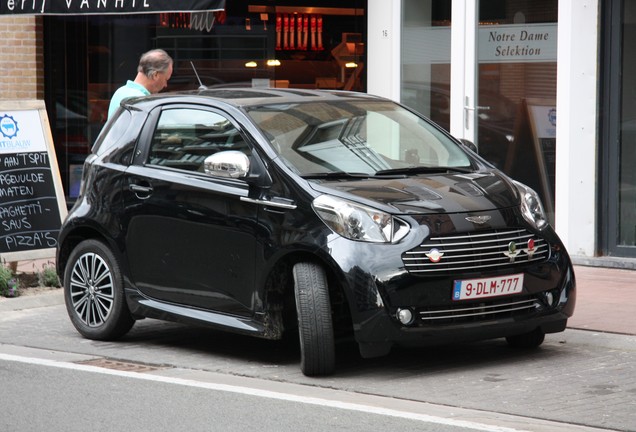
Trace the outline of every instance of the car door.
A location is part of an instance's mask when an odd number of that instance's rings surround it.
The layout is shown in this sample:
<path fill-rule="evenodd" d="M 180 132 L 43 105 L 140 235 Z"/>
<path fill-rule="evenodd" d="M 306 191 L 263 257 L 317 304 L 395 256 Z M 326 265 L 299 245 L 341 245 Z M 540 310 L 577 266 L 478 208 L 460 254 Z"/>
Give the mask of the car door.
<path fill-rule="evenodd" d="M 237 122 L 224 112 L 197 105 L 181 105 L 163 109 L 150 117 L 158 118 L 140 138 L 136 162 L 126 170 L 123 190 L 125 243 L 131 281 L 143 295 L 162 301 L 245 316 L 253 312 L 255 269 L 254 258 L 256 244 L 257 206 L 240 200 L 247 196 L 249 187 L 244 180 L 216 177 L 204 173 L 203 162 L 206 157 L 216 152 L 231 150 L 245 152 L 251 157 L 252 149 Z"/>

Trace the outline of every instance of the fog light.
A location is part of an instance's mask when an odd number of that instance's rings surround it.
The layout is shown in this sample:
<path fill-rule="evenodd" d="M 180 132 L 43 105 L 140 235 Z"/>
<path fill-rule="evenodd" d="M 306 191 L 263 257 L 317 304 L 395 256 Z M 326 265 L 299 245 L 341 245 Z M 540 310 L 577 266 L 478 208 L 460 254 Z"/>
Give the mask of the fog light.
<path fill-rule="evenodd" d="M 551 292 L 547 292 L 546 295 L 546 299 L 549 305 L 553 306 L 554 297 L 552 293 Z"/>
<path fill-rule="evenodd" d="M 555 299 L 554 294 L 550 291 L 548 291 L 543 293 L 545 303 L 550 307 L 554 306 Z"/>
<path fill-rule="evenodd" d="M 396 316 L 399 321 L 404 325 L 408 325 L 412 323 L 413 321 L 413 313 L 408 309 L 403 309 L 399 308 L 396 313 Z"/>

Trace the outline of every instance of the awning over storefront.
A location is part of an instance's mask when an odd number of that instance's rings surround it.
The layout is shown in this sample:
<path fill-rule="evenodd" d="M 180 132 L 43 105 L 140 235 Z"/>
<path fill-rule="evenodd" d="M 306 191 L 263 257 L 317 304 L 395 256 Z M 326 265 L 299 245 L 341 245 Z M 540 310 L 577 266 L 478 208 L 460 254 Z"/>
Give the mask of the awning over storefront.
<path fill-rule="evenodd" d="M 50 15 L 127 14 L 208 11 L 219 11 L 225 9 L 225 0 L 0 0 L 0 15 L 9 14 Z"/>

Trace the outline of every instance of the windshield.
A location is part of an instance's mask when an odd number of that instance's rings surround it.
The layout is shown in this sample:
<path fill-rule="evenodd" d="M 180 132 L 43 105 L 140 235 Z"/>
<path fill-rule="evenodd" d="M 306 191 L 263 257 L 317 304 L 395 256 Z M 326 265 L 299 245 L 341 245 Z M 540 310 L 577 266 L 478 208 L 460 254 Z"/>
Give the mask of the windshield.
<path fill-rule="evenodd" d="M 433 126 L 409 111 L 390 101 L 321 101 L 251 107 L 247 112 L 270 139 L 273 147 L 288 166 L 305 176 L 335 173 L 345 173 L 374 175 L 379 172 L 409 168 L 466 168 L 471 166 L 470 159 L 460 147 Z"/>

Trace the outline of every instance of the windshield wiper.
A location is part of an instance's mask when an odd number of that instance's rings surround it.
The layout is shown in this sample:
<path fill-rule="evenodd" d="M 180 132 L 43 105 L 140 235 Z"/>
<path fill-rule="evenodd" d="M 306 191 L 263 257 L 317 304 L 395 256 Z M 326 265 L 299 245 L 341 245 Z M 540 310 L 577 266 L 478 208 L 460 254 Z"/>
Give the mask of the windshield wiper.
<path fill-rule="evenodd" d="M 380 170 L 374 173 L 337 171 L 310 173 L 300 175 L 305 179 L 355 179 L 403 177 L 407 175 L 418 174 L 454 173 L 471 173 L 475 171 L 470 167 L 427 166 L 413 166 L 406 167 Z"/>
<path fill-rule="evenodd" d="M 433 166 L 414 166 L 412 167 L 407 167 L 390 169 L 380 170 L 375 173 L 376 176 L 402 174 L 419 174 L 444 173 L 471 173 L 475 171 L 470 167 L 461 167 Z"/>
<path fill-rule="evenodd" d="M 305 179 L 337 179 L 360 178 L 369 178 L 374 176 L 373 174 L 358 172 L 333 171 L 329 172 L 312 173 L 302 174 L 301 177 Z"/>

